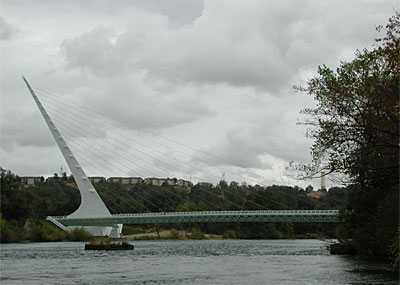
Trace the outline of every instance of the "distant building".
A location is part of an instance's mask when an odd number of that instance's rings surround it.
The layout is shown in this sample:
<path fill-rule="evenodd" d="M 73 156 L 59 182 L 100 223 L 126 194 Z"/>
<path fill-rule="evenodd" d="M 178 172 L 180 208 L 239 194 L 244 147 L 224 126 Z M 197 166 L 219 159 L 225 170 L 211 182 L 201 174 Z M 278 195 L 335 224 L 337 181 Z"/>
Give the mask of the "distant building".
<path fill-rule="evenodd" d="M 193 183 L 189 181 L 181 179 L 173 178 L 157 178 L 153 177 L 144 179 L 140 177 L 111 177 L 107 179 L 105 177 L 97 176 L 91 176 L 93 177 L 88 177 L 91 182 L 94 183 L 106 182 L 111 183 L 119 183 L 125 185 L 133 185 L 142 184 L 142 183 L 154 186 L 161 186 L 165 185 L 165 184 L 169 186 L 187 188 L 185 189 L 190 190 L 193 185 Z M 21 177 L 21 184 L 28 185 L 32 185 L 36 184 L 40 182 L 45 179 L 42 177 L 33 177 L 28 176 L 24 177 Z M 212 183 L 200 182 L 198 183 L 202 186 L 212 186 Z M 48 177 L 45 181 L 49 181 L 60 178 L 58 176 L 56 177 Z"/>
<path fill-rule="evenodd" d="M 170 185 L 168 186 L 181 187 L 190 188 L 194 185 L 189 181 L 183 180 L 184 179 L 170 178 L 157 178 L 151 177 L 153 178 L 145 178 L 143 183 L 155 186 L 161 186 L 165 184 Z"/>
<path fill-rule="evenodd" d="M 176 181 L 176 179 L 164 178 L 156 178 L 152 177 L 154 178 L 145 178 L 143 183 L 155 186 L 161 186 L 165 183 L 167 183 L 167 185 L 171 185 L 171 186 L 175 185 Z"/>
<path fill-rule="evenodd" d="M 191 188 L 193 185 L 193 183 L 189 181 L 181 179 L 178 179 L 177 182 L 177 186 L 179 186 L 187 188 Z"/>
<path fill-rule="evenodd" d="M 38 183 L 39 183 L 45 179 L 43 178 L 38 176 L 32 177 L 34 176 L 24 176 L 19 178 L 21 178 L 21 183 L 25 185 L 34 185 Z"/>
<path fill-rule="evenodd" d="M 204 187 L 211 187 L 214 185 L 212 183 L 208 182 L 198 182 L 198 185 Z"/>
<path fill-rule="evenodd" d="M 93 177 L 88 177 L 89 179 L 92 183 L 96 183 L 105 182 L 106 180 L 106 178 L 97 176 Z"/>
<path fill-rule="evenodd" d="M 107 182 L 120 183 L 126 185 L 134 185 L 143 183 L 143 179 L 140 177 L 111 177 L 107 179 Z"/>
<path fill-rule="evenodd" d="M 325 188 L 324 190 L 312 191 L 314 192 L 307 193 L 307 196 L 311 198 L 314 198 L 319 199 L 323 196 L 324 196 L 328 194 Z"/>

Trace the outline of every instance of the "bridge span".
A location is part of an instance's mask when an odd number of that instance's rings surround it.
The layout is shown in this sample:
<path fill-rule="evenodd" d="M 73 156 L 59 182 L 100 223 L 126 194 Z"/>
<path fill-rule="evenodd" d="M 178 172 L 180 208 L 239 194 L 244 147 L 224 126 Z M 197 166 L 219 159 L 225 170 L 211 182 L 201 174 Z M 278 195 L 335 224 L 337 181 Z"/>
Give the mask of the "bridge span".
<path fill-rule="evenodd" d="M 256 210 L 254 211 L 209 211 L 187 212 L 169 212 L 147 213 L 114 214 L 110 217 L 74 218 L 66 216 L 58 216 L 50 217 L 65 226 L 112 226 L 118 224 L 140 224 L 163 223 L 187 223 L 210 222 L 338 222 L 339 210 Z"/>
<path fill-rule="evenodd" d="M 81 197 L 81 203 L 76 211 L 67 216 L 52 217 L 50 216 L 46 218 L 64 230 L 68 231 L 74 227 L 83 227 L 95 236 L 102 236 L 119 237 L 122 229 L 123 224 L 178 223 L 221 222 L 338 222 L 339 210 L 265 210 L 243 211 L 211 211 L 189 212 L 169 212 L 147 213 L 117 214 L 111 214 L 84 171 L 70 148 L 52 119 L 47 112 L 27 80 L 23 77 L 25 83 L 46 123 L 70 170 L 78 187 Z"/>

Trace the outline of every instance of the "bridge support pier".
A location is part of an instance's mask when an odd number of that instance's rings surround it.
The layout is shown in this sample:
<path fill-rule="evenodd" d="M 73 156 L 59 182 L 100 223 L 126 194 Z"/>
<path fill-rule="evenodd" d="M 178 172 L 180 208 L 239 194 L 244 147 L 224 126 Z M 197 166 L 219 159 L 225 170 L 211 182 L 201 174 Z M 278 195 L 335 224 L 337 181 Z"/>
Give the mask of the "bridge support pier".
<path fill-rule="evenodd" d="M 91 226 L 68 226 L 68 229 L 72 230 L 75 228 L 83 228 L 91 234 L 96 237 L 107 236 L 111 238 L 119 238 L 121 234 L 122 228 L 122 224 L 118 225 L 116 225 L 111 227 Z"/>
<path fill-rule="evenodd" d="M 121 236 L 122 229 L 123 225 L 121 224 L 114 224 L 112 227 L 112 228 L 109 235 L 110 238 L 120 238 Z"/>

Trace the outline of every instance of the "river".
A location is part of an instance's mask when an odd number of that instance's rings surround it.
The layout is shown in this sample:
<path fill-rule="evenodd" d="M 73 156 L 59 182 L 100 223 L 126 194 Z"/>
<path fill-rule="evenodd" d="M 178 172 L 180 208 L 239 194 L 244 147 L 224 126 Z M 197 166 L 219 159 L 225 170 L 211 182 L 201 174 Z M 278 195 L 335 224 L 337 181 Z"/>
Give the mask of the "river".
<path fill-rule="evenodd" d="M 61 242 L 56 243 L 1 244 L 1 269 L 0 284 L 144 284 L 148 285 L 159 284 L 334 284 L 398 284 L 397 275 L 387 270 L 387 264 L 380 260 L 355 257 L 330 255 L 327 249 L 328 241 L 312 240 L 189 240 L 185 241 L 134 241 L 135 251 L 84 251 L 84 243 Z"/>

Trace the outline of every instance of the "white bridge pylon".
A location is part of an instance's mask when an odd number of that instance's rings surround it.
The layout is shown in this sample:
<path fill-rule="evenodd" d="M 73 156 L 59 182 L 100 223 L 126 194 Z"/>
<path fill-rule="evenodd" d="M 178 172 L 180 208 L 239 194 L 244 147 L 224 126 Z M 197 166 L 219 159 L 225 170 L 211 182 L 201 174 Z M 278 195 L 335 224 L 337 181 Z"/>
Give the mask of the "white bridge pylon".
<path fill-rule="evenodd" d="M 25 77 L 22 77 L 46 123 L 60 150 L 74 178 L 79 190 L 81 197 L 81 203 L 77 210 L 68 216 L 68 218 L 77 219 L 108 217 L 112 216 L 110 212 L 95 189 L 64 139 L 38 98 Z M 119 237 L 122 230 L 122 224 L 111 224 L 108 226 L 84 226 L 85 229 L 95 236 L 102 236 Z M 75 228 L 75 226 L 69 226 L 63 230 Z M 54 222 L 51 218 L 50 221 Z M 57 226 L 60 226 L 56 223 Z"/>

